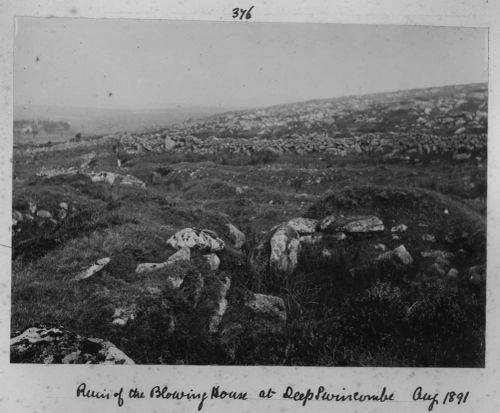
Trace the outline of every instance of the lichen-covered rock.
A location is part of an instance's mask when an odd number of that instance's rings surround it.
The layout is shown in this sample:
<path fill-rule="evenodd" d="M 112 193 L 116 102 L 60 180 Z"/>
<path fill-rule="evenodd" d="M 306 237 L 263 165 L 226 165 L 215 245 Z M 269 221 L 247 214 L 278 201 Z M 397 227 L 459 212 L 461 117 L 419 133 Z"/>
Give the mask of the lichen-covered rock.
<path fill-rule="evenodd" d="M 284 302 L 282 298 L 276 296 L 254 293 L 251 299 L 244 304 L 249 308 L 256 313 L 278 319 L 278 320 L 282 322 L 286 322 L 287 317 L 286 308 Z"/>
<path fill-rule="evenodd" d="M 169 265 L 167 261 L 162 263 L 140 263 L 136 268 L 135 273 L 138 274 L 143 274 L 158 270 L 165 267 Z"/>
<path fill-rule="evenodd" d="M 330 232 L 337 232 L 360 233 L 384 231 L 385 228 L 383 223 L 377 216 L 348 216 L 348 217 L 333 215 L 331 215 L 324 218 L 319 222 L 318 226 L 320 230 Z"/>
<path fill-rule="evenodd" d="M 392 234 L 393 233 L 398 232 L 405 232 L 409 229 L 408 228 L 405 224 L 401 224 L 394 226 L 391 229 Z"/>
<path fill-rule="evenodd" d="M 122 175 L 119 180 L 119 184 L 123 186 L 130 186 L 144 188 L 146 187 L 146 184 L 142 181 L 136 177 L 131 175 Z"/>
<path fill-rule="evenodd" d="M 337 229 L 344 232 L 352 233 L 356 233 L 375 232 L 384 231 L 385 228 L 383 223 L 378 217 L 372 216 L 368 216 L 366 217 L 362 216 L 356 217 L 346 218 L 347 223 L 346 223 Z"/>
<path fill-rule="evenodd" d="M 331 235 L 332 238 L 338 241 L 345 240 L 347 237 L 345 233 L 341 232 L 336 232 Z"/>
<path fill-rule="evenodd" d="M 98 259 L 95 263 L 85 270 L 78 274 L 74 279 L 78 281 L 86 279 L 92 276 L 103 269 L 110 261 L 110 257 L 106 257 L 104 258 Z"/>
<path fill-rule="evenodd" d="M 299 237 L 299 240 L 301 244 L 315 245 L 320 244 L 323 239 L 323 234 L 319 233 L 313 233 L 315 234 L 308 235 L 304 235 Z"/>
<path fill-rule="evenodd" d="M 288 221 L 286 225 L 292 228 L 300 235 L 308 235 L 316 233 L 317 220 L 313 219 L 298 217 L 300 218 L 295 218 L 289 221 Z"/>
<path fill-rule="evenodd" d="M 425 234 L 421 236 L 422 240 L 428 242 L 432 242 L 432 243 L 436 242 L 436 239 L 434 235 L 430 234 Z"/>
<path fill-rule="evenodd" d="M 246 238 L 244 233 L 242 232 L 232 224 L 228 223 L 227 225 L 233 244 L 236 249 L 241 249 L 245 243 L 246 242 Z"/>
<path fill-rule="evenodd" d="M 333 228 L 336 222 L 339 218 L 339 216 L 335 215 L 329 215 L 318 222 L 317 225 L 318 229 L 322 231 L 328 231 L 332 226 Z"/>
<path fill-rule="evenodd" d="M 438 250 L 432 250 L 430 251 L 423 251 L 421 252 L 421 256 L 425 258 L 435 258 L 435 259 L 439 258 L 449 260 L 454 258 L 454 253 L 446 251 Z"/>
<path fill-rule="evenodd" d="M 393 261 L 399 264 L 405 265 L 409 265 L 413 263 L 413 259 L 412 257 L 404 245 L 401 245 L 396 248 L 390 251 L 388 251 L 376 257 L 376 261 Z"/>
<path fill-rule="evenodd" d="M 36 212 L 36 216 L 40 218 L 48 219 L 52 218 L 52 214 L 48 211 L 46 210 L 40 209 Z"/>
<path fill-rule="evenodd" d="M 217 271 L 220 265 L 220 260 L 218 256 L 216 254 L 212 253 L 210 254 L 204 255 L 203 257 L 209 266 L 210 270 L 215 271 Z"/>
<path fill-rule="evenodd" d="M 26 329 L 12 338 L 10 344 L 11 362 L 16 363 L 70 364 L 135 364 L 127 355 L 117 348 L 110 342 L 95 338 L 85 338 L 71 332 L 61 327 L 51 327 L 43 325 L 37 325 Z"/>
<path fill-rule="evenodd" d="M 135 313 L 135 309 L 132 305 L 132 307 L 123 307 L 115 308 L 115 310 L 112 316 L 112 324 L 120 327 L 125 326 L 128 322 L 130 320 L 134 320 L 136 316 Z"/>
<path fill-rule="evenodd" d="M 178 262 L 186 261 L 190 261 L 191 257 L 191 252 L 189 248 L 183 247 L 170 256 L 165 262 L 161 263 L 143 263 L 139 264 L 135 270 L 136 274 L 141 274 L 151 272 L 168 266 Z"/>
<path fill-rule="evenodd" d="M 217 332 L 222 319 L 226 311 L 228 304 L 226 297 L 228 292 L 231 285 L 231 279 L 227 276 L 224 281 L 220 283 L 219 298 L 216 309 L 209 322 L 209 327 L 208 329 L 211 334 Z"/>
<path fill-rule="evenodd" d="M 119 175 L 120 174 L 118 174 L 111 172 L 102 171 L 98 173 L 92 173 L 88 174 L 91 179 L 91 181 L 95 183 L 99 182 L 103 182 L 108 184 L 112 186 Z"/>
<path fill-rule="evenodd" d="M 196 248 L 213 252 L 217 252 L 224 249 L 225 245 L 224 241 L 218 237 L 216 233 L 212 231 L 204 229 L 202 230 L 190 228 L 186 228 L 179 231 L 167 240 L 167 244 L 176 249 L 179 249 L 184 247 L 191 248 Z"/>
<path fill-rule="evenodd" d="M 273 271 L 283 274 L 291 274 L 295 269 L 298 263 L 298 258 L 300 247 L 300 242 L 298 233 L 292 228 L 286 225 L 285 225 L 278 228 L 273 235 L 270 240 L 271 253 L 270 258 L 270 266 Z"/>
<path fill-rule="evenodd" d="M 95 183 L 100 182 L 106 183 L 110 185 L 115 185 L 130 186 L 144 188 L 146 187 L 145 183 L 139 179 L 131 175 L 123 175 L 116 173 L 103 171 L 96 173 L 92 172 L 87 174 L 91 179 L 91 181 Z"/>

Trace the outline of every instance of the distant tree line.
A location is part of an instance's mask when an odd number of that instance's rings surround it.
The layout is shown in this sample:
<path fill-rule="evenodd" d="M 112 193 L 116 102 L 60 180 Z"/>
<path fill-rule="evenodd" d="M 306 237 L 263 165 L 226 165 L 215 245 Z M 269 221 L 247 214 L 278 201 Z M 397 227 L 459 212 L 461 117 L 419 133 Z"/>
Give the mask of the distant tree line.
<path fill-rule="evenodd" d="M 70 130 L 71 126 L 68 122 L 62 121 L 38 120 L 39 121 L 27 120 L 14 120 L 14 130 L 20 132 L 35 134 L 42 132 L 49 134 L 63 132 Z"/>

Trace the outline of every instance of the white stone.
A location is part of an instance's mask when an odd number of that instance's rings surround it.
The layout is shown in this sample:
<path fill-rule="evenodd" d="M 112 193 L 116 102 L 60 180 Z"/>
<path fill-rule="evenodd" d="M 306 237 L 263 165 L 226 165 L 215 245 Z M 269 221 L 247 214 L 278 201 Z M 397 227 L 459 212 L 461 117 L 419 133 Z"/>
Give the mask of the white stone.
<path fill-rule="evenodd" d="M 270 242 L 271 250 L 270 260 L 271 268 L 280 273 L 292 273 L 296 267 L 298 262 L 298 256 L 300 248 L 300 241 L 297 232 L 292 228 L 285 225 L 277 229 L 271 238 Z"/>
<path fill-rule="evenodd" d="M 246 241 L 246 237 L 244 233 L 242 232 L 232 224 L 228 222 L 227 226 L 229 230 L 230 235 L 231 235 L 234 246 L 237 249 L 241 249 L 245 243 Z"/>
<path fill-rule="evenodd" d="M 317 220 L 313 219 L 298 217 L 300 218 L 295 218 L 287 222 L 287 225 L 295 230 L 299 235 L 303 235 L 314 234 L 316 231 Z"/>
<path fill-rule="evenodd" d="M 282 298 L 276 296 L 254 293 L 252 299 L 245 303 L 246 306 L 252 310 L 257 313 L 275 316 L 282 321 L 285 322 L 287 317 L 285 304 Z"/>
<path fill-rule="evenodd" d="M 405 232 L 409 229 L 408 228 L 405 224 L 400 224 L 396 226 L 394 226 L 391 228 L 391 232 Z"/>
<path fill-rule="evenodd" d="M 92 276 L 103 269 L 110 261 L 110 257 L 105 257 L 107 258 L 103 258 L 99 259 L 91 266 L 84 271 L 78 274 L 75 278 L 75 280 L 83 280 L 88 278 Z"/>
<path fill-rule="evenodd" d="M 228 292 L 231 285 L 231 279 L 228 277 L 226 277 L 224 282 L 223 282 L 219 293 L 220 297 L 218 303 L 215 313 L 212 316 L 209 323 L 209 332 L 213 333 L 217 332 L 221 321 L 227 309 L 228 303 L 226 297 Z"/>
<path fill-rule="evenodd" d="M 170 256 L 165 262 L 161 263 L 143 263 L 139 264 L 135 270 L 136 274 L 141 274 L 150 272 L 158 270 L 166 267 L 178 262 L 186 261 L 190 261 L 191 256 L 191 252 L 189 248 L 183 247 Z"/>
<path fill-rule="evenodd" d="M 225 246 L 224 241 L 217 237 L 217 236 L 214 232 L 207 230 L 197 230 L 190 228 L 186 228 L 179 231 L 167 240 L 167 244 L 177 249 L 185 247 L 192 248 L 197 247 L 203 250 L 208 250 L 215 252 L 223 250 Z"/>
<path fill-rule="evenodd" d="M 216 254 L 212 253 L 203 256 L 212 271 L 217 271 L 220 265 L 220 260 L 218 256 Z"/>
<path fill-rule="evenodd" d="M 413 258 L 407 250 L 404 245 L 401 245 L 396 248 L 390 251 L 384 253 L 375 258 L 376 261 L 384 261 L 393 260 L 401 264 L 405 265 L 409 265 L 413 262 Z"/>

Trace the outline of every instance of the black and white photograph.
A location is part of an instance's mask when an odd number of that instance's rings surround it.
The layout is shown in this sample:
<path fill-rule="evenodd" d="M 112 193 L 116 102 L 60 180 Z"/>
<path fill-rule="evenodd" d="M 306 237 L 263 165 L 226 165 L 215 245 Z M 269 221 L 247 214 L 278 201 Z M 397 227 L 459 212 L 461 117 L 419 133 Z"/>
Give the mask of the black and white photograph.
<path fill-rule="evenodd" d="M 138 365 L 485 368 L 486 348 L 486 244 L 488 137 L 488 30 L 484 28 L 413 25 L 217 21 L 116 18 L 16 17 L 14 22 L 11 289 L 10 320 L 10 363 Z"/>

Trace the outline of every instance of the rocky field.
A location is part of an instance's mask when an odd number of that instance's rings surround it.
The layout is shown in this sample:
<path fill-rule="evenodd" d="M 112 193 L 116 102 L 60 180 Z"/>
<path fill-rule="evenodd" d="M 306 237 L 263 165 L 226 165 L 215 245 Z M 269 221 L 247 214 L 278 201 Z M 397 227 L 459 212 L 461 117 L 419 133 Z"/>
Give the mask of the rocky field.
<path fill-rule="evenodd" d="M 483 366 L 485 349 L 487 98 L 487 85 L 467 85 L 307 102 L 225 114 L 140 133 L 124 133 L 44 146 L 17 145 L 14 151 L 12 234 L 13 257 L 11 362 L 56 363 L 294 365 L 345 366 Z"/>

